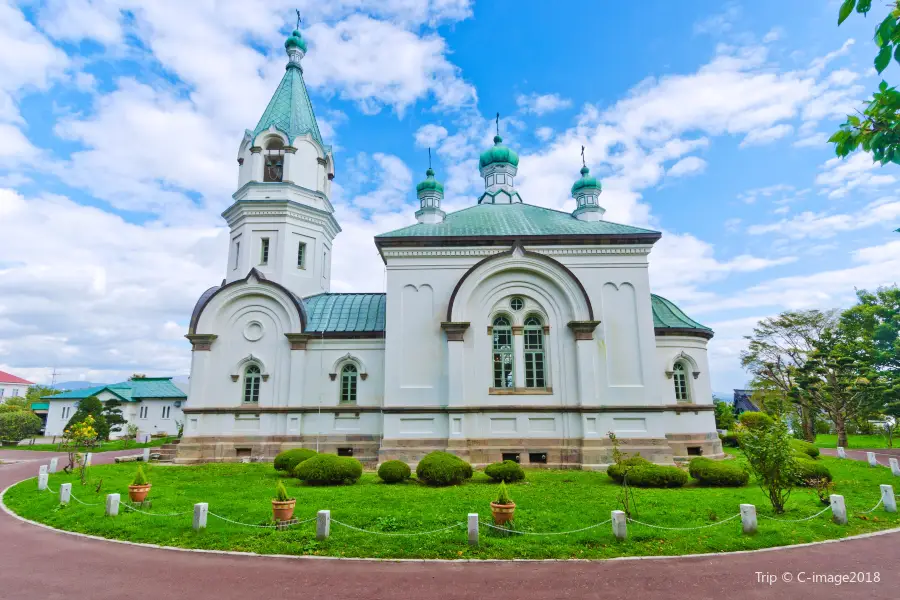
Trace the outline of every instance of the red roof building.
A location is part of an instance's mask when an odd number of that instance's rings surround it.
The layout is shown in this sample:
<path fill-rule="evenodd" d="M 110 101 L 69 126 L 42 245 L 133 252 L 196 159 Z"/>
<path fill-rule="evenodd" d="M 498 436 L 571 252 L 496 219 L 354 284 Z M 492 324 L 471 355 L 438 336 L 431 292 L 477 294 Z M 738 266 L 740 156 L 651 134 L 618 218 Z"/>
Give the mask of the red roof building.
<path fill-rule="evenodd" d="M 0 384 L 6 383 L 11 384 L 19 384 L 27 386 L 34 385 L 34 383 L 22 378 L 6 372 L 0 370 Z"/>

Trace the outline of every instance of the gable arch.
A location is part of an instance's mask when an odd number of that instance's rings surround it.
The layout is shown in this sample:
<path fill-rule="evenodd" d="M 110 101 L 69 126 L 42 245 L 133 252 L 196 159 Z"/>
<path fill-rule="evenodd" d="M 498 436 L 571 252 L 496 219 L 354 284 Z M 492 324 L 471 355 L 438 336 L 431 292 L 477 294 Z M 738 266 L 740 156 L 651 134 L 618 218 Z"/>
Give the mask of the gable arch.
<path fill-rule="evenodd" d="M 701 373 L 698 362 L 689 354 L 683 350 L 671 357 L 667 364 L 667 368 L 666 372 L 667 378 L 673 378 L 676 363 L 681 362 L 686 363 L 688 369 L 691 373 L 693 379 L 697 379 Z"/>
<path fill-rule="evenodd" d="M 360 377 L 362 380 L 366 380 L 368 373 L 364 363 L 360 358 L 349 353 L 347 353 L 336 360 L 333 364 L 329 377 L 333 382 L 337 377 L 337 375 L 345 365 L 352 364 L 356 367 Z"/>
<path fill-rule="evenodd" d="M 237 382 L 244 373 L 247 368 L 252 365 L 259 367 L 261 375 L 263 381 L 267 381 L 269 377 L 269 372 L 266 367 L 264 361 L 259 357 L 252 354 L 251 354 L 237 361 L 233 367 L 231 377 L 233 382 Z"/>

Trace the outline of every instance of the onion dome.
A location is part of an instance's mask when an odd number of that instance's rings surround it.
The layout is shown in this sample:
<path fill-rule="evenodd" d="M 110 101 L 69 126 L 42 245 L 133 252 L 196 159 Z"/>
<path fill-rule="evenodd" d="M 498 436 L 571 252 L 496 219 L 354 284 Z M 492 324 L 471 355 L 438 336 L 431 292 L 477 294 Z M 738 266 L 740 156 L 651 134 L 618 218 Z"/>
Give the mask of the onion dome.
<path fill-rule="evenodd" d="M 480 168 L 488 167 L 488 165 L 500 163 L 507 163 L 517 168 L 519 160 L 518 154 L 513 150 L 502 144 L 503 141 L 500 135 L 496 135 L 493 139 L 494 143 L 493 147 L 483 152 L 480 156 Z"/>
<path fill-rule="evenodd" d="M 286 49 L 294 48 L 298 48 L 304 52 L 302 53 L 307 53 L 307 43 L 303 38 L 300 31 L 296 28 L 287 39 L 284 44 Z"/>
<path fill-rule="evenodd" d="M 571 191 L 572 196 L 575 197 L 579 191 L 588 188 L 596 188 L 598 191 L 601 190 L 601 184 L 595 177 L 589 176 L 590 170 L 584 165 L 580 171 L 582 177 L 573 184 Z"/>
<path fill-rule="evenodd" d="M 426 179 L 419 183 L 416 187 L 417 194 L 427 191 L 434 191 L 443 194 L 444 190 L 443 184 L 435 179 L 435 173 L 433 169 L 429 167 L 426 172 Z"/>

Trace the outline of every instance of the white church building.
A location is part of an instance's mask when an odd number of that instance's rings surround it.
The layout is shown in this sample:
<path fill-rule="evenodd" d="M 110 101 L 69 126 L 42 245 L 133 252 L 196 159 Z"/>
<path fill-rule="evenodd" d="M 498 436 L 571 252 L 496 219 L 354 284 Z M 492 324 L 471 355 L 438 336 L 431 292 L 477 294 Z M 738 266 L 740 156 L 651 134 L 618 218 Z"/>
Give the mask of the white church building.
<path fill-rule="evenodd" d="M 519 157 L 497 136 L 478 161 L 486 190 L 470 207 L 447 215 L 441 208 L 444 188 L 430 168 L 416 190 L 420 204 L 415 224 L 376 236 L 374 242 L 386 266 L 386 293 L 330 293 L 332 247 L 341 230 L 329 198 L 335 170 L 331 148 L 322 139 L 303 79 L 304 39 L 296 29 L 285 43 L 289 60 L 281 82 L 255 129 L 246 132 L 238 153 L 238 188 L 224 216 L 231 230 L 224 281 L 202 293 L 192 313 L 187 337 L 192 345 L 192 369 L 184 435 L 175 462 L 269 460 L 285 448 L 304 447 L 356 457 L 370 465 L 396 457 L 413 463 L 434 449 L 448 450 L 479 466 L 510 457 L 526 465 L 597 468 L 611 463 L 610 431 L 615 433 L 623 449 L 665 464 L 697 454 L 721 458 L 722 448 L 715 428 L 707 349 L 713 331 L 688 317 L 671 302 L 651 293 L 647 259 L 660 232 L 604 221 L 600 183 L 585 166 L 570 190 L 578 206 L 569 214 L 526 203 L 515 188 Z"/>

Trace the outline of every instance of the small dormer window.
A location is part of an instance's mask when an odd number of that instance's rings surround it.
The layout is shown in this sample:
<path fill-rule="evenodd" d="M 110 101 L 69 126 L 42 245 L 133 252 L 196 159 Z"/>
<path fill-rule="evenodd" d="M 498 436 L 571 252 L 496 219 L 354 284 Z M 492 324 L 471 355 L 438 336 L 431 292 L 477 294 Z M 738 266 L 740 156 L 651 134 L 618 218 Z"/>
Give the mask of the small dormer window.
<path fill-rule="evenodd" d="M 261 238 L 261 244 L 260 265 L 267 265 L 269 258 L 269 238 Z"/>
<path fill-rule="evenodd" d="M 265 160 L 264 177 L 264 182 L 281 182 L 283 179 L 283 173 L 284 157 L 285 153 L 283 141 L 279 138 L 275 137 L 270 140 L 266 146 L 264 160 Z"/>
<path fill-rule="evenodd" d="M 306 245 L 304 242 L 299 242 L 298 246 L 297 263 L 297 268 L 305 269 L 305 265 Z"/>

